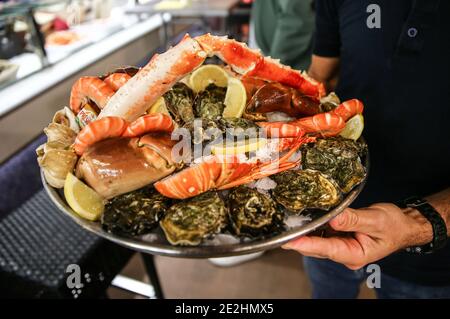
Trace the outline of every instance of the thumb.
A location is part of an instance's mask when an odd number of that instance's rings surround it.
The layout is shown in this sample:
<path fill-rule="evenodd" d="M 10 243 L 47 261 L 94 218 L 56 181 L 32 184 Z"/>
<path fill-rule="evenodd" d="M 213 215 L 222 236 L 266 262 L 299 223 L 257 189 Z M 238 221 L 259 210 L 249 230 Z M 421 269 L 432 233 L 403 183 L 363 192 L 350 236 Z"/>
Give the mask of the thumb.
<path fill-rule="evenodd" d="M 330 221 L 330 226 L 334 229 L 340 231 L 353 232 L 370 233 L 375 230 L 374 225 L 373 218 L 370 213 L 363 210 L 358 210 L 347 208 L 339 215 Z"/>

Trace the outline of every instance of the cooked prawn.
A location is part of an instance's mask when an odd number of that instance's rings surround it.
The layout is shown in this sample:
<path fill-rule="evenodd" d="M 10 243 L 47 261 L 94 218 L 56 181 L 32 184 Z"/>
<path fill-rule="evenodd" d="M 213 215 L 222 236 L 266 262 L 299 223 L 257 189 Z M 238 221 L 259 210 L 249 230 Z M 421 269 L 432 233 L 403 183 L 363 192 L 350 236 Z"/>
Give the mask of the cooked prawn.
<path fill-rule="evenodd" d="M 80 131 L 75 140 L 74 145 L 74 150 L 78 155 L 82 155 L 87 148 L 92 145 L 100 141 L 108 138 L 119 137 L 124 133 L 128 126 L 128 122 L 122 118 L 116 117 L 107 117 L 91 122 Z"/>
<path fill-rule="evenodd" d="M 104 82 L 107 84 L 115 91 L 119 90 L 125 83 L 127 83 L 131 76 L 125 73 L 113 73 L 111 74 L 105 78 Z"/>
<path fill-rule="evenodd" d="M 131 137 L 140 136 L 146 133 L 155 132 L 164 132 L 171 133 L 174 128 L 174 124 L 170 116 L 162 113 L 155 113 L 140 117 L 129 125 L 122 135 L 125 137 Z"/>
<path fill-rule="evenodd" d="M 83 106 L 91 100 L 101 109 L 105 107 L 110 99 L 116 92 L 107 84 L 103 81 L 97 77 L 82 77 L 76 81 L 72 88 L 71 92 L 70 101 L 70 107 L 75 114 L 79 112 Z"/>

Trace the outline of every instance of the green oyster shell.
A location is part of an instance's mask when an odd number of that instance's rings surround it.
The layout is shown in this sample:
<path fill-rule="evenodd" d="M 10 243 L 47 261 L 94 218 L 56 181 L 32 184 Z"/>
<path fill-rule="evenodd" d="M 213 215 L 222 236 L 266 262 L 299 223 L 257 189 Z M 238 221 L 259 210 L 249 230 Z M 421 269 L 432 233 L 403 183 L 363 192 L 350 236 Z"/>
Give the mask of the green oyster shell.
<path fill-rule="evenodd" d="M 178 203 L 170 207 L 165 216 L 160 223 L 161 228 L 163 229 L 167 239 L 172 245 L 198 245 L 206 237 L 219 232 L 226 225 L 227 215 L 227 210 L 223 201 L 215 191 L 211 191 Z"/>
<path fill-rule="evenodd" d="M 282 228 L 282 226 L 284 215 L 276 208 L 276 204 L 270 197 L 250 188 L 243 186 L 239 186 L 231 191 L 228 197 L 230 221 L 234 231 L 238 235 L 244 235 L 254 237 L 267 234 L 272 234 Z"/>
<path fill-rule="evenodd" d="M 302 168 L 317 170 L 333 178 L 338 184 L 344 193 L 347 193 L 357 185 L 363 181 L 366 175 L 366 170 L 361 162 L 361 157 L 367 154 L 367 145 L 360 141 L 355 141 L 340 137 L 320 139 L 315 143 L 308 145 L 302 148 Z"/>
<path fill-rule="evenodd" d="M 167 108 L 169 112 L 177 124 L 181 125 L 187 123 L 191 123 L 195 117 L 192 106 L 194 102 L 194 93 L 186 84 L 179 82 L 172 87 L 172 89 L 167 92 L 163 95 Z"/>
<path fill-rule="evenodd" d="M 168 207 L 170 200 L 159 193 L 153 188 L 146 187 L 142 189 L 115 197 L 107 203 L 101 220 L 102 226 L 106 231 L 120 235 L 127 236 L 138 236 L 149 232 L 157 226 L 159 221 Z"/>
<path fill-rule="evenodd" d="M 205 119 L 216 119 L 222 116 L 225 107 L 224 102 L 226 92 L 226 88 L 219 87 L 213 84 L 211 84 L 206 87 L 204 91 L 199 92 L 196 97 L 194 103 L 194 112 L 196 116 Z"/>
<path fill-rule="evenodd" d="M 339 187 L 334 180 L 317 171 L 307 169 L 305 170 L 286 171 L 270 177 L 278 184 L 272 192 L 272 196 L 275 201 L 290 211 L 297 213 L 301 212 L 305 209 L 320 209 L 327 210 L 339 204 L 342 198 L 342 195 Z"/>

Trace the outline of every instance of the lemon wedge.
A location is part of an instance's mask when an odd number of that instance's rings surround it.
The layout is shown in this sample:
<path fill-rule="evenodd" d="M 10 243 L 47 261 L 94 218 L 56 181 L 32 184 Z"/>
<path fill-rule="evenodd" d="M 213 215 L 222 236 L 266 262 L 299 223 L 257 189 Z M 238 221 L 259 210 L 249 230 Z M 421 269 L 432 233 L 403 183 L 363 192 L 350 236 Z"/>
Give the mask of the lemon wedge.
<path fill-rule="evenodd" d="M 224 102 L 225 106 L 223 113 L 223 117 L 228 118 L 233 117 L 240 118 L 244 111 L 246 104 L 247 98 L 246 91 L 244 86 L 240 80 L 236 78 L 230 77 L 228 81 L 228 86 Z"/>
<path fill-rule="evenodd" d="M 222 67 L 215 65 L 209 64 L 211 65 L 205 65 L 200 67 L 192 73 L 188 80 L 189 81 L 189 85 L 192 90 L 197 93 L 204 90 L 209 84 L 213 83 L 220 87 L 227 87 L 228 83 L 228 75 L 226 71 Z"/>
<path fill-rule="evenodd" d="M 158 99 L 147 111 L 148 114 L 157 113 L 163 113 L 169 115 L 170 115 L 166 106 L 165 101 L 163 97 L 159 97 Z"/>
<path fill-rule="evenodd" d="M 242 154 L 255 151 L 266 146 L 267 140 L 263 138 L 253 138 L 246 140 L 235 143 L 229 144 L 230 143 L 223 144 L 219 144 L 211 146 L 211 153 L 215 155 L 231 155 Z"/>
<path fill-rule="evenodd" d="M 83 218 L 93 221 L 98 220 L 102 214 L 104 210 L 104 199 L 92 189 L 78 179 L 72 174 L 68 173 L 65 180 L 64 189 L 64 194 L 67 202 L 72 209 L 79 215 Z"/>
<path fill-rule="evenodd" d="M 364 127 L 364 118 L 362 114 L 357 114 L 348 120 L 345 127 L 344 128 L 339 135 L 345 138 L 356 140 L 360 137 L 363 131 Z"/>

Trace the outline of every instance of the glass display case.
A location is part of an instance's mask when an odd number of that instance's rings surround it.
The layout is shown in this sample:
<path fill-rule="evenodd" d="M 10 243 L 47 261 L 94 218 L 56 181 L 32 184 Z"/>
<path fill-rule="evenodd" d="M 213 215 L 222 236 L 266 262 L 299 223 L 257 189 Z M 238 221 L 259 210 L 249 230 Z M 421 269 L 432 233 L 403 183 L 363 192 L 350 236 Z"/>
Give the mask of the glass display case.
<path fill-rule="evenodd" d="M 111 0 L 43 0 L 41 1 L 14 1 L 0 2 L 0 90 L 45 68 L 50 67 L 78 51 L 138 22 L 136 17 L 123 14 L 122 6 L 126 5 L 128 1 Z"/>

